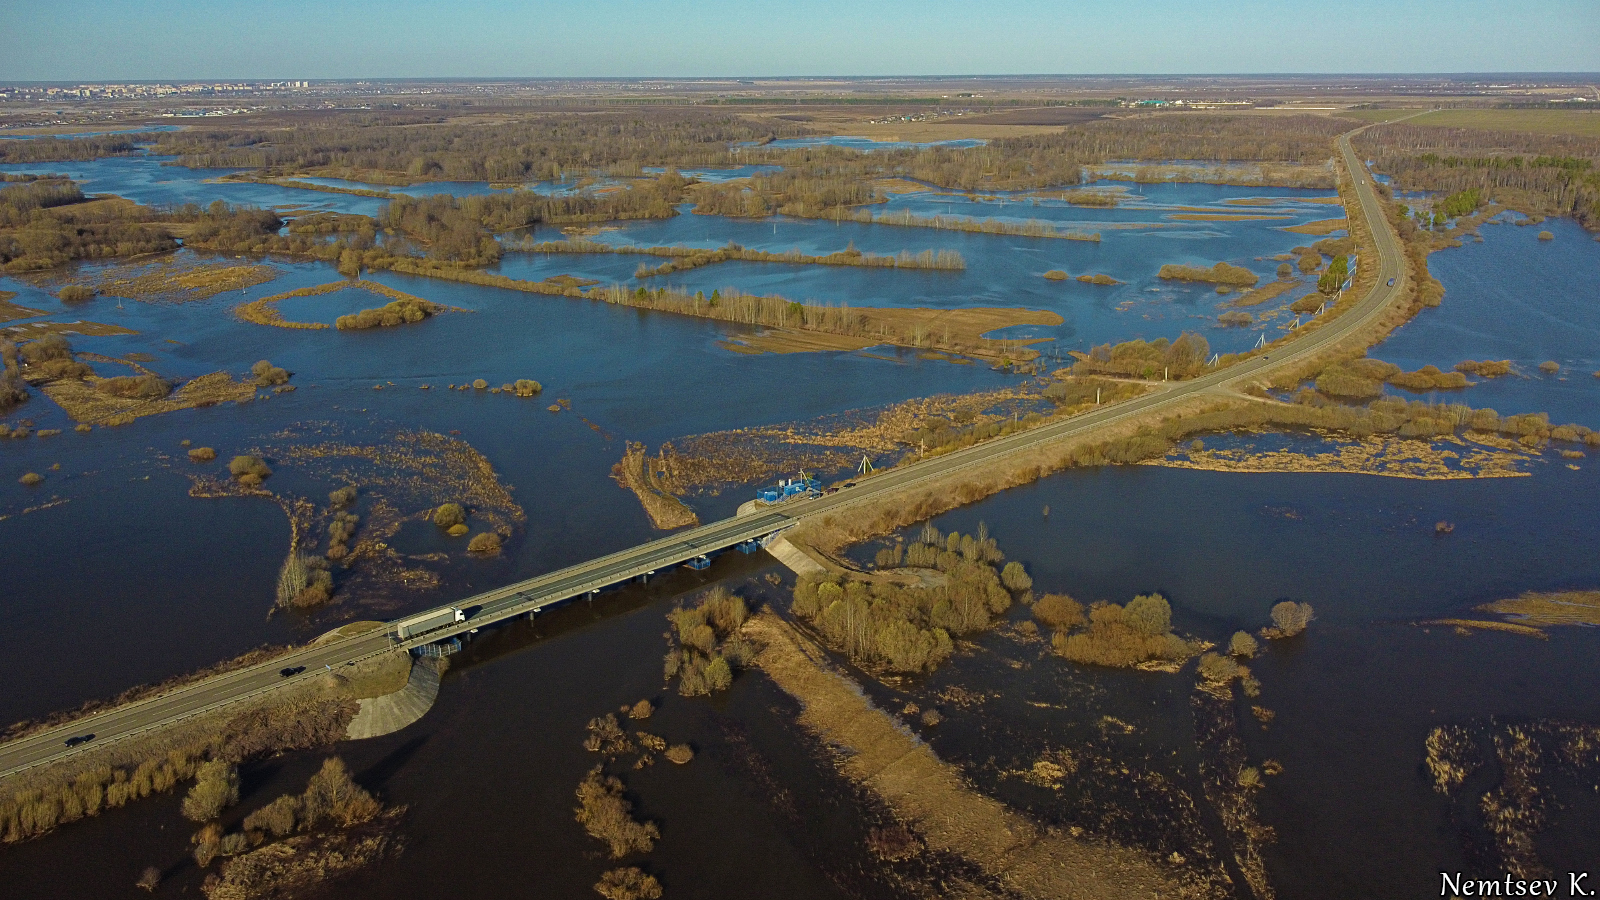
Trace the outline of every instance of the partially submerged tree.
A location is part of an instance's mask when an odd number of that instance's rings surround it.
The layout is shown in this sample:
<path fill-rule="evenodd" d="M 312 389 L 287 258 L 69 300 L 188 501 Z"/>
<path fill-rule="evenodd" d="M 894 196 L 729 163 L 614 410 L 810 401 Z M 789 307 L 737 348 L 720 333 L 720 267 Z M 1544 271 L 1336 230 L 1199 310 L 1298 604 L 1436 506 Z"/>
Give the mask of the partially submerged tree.
<path fill-rule="evenodd" d="M 181 803 L 184 817 L 197 822 L 209 822 L 220 816 L 223 811 L 238 802 L 240 782 L 237 770 L 233 765 L 222 760 L 213 760 L 203 764 L 197 773 L 196 781 Z"/>
<path fill-rule="evenodd" d="M 1314 617 L 1312 606 L 1306 602 L 1282 601 L 1273 606 L 1271 613 L 1274 628 L 1268 629 L 1263 633 L 1270 638 L 1282 638 L 1291 637 L 1304 632 Z"/>

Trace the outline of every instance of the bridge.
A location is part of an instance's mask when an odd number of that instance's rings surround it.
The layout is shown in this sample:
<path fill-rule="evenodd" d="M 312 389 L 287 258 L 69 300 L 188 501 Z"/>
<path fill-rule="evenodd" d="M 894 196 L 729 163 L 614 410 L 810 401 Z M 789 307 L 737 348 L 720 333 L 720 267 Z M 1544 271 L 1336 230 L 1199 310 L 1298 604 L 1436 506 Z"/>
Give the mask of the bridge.
<path fill-rule="evenodd" d="M 757 513 L 711 523 L 459 601 L 435 610 L 461 609 L 466 618 L 403 640 L 395 640 L 393 627 L 308 646 L 265 663 L 210 677 L 143 700 L 0 745 L 0 778 L 86 750 L 170 726 L 176 722 L 265 694 L 300 679 L 316 677 L 326 669 L 402 648 L 411 648 L 524 615 L 788 528 L 803 518 L 837 512 L 965 471 L 975 470 L 1034 447 L 1086 434 L 1167 408 L 1207 392 L 1227 392 L 1237 384 L 1304 361 L 1380 318 L 1404 292 L 1408 281 L 1400 244 L 1381 211 L 1370 174 L 1355 156 L 1349 139 L 1358 129 L 1339 137 L 1336 144 L 1352 179 L 1362 214 L 1377 245 L 1378 271 L 1373 290 L 1338 318 L 1305 332 L 1281 349 L 1187 381 L 1164 383 L 1152 393 L 942 455 L 877 473 L 835 493 L 792 501 Z M 66 738 L 94 733 L 95 740 L 67 748 Z M 304 666 L 304 672 L 287 680 L 279 675 L 282 668 Z"/>

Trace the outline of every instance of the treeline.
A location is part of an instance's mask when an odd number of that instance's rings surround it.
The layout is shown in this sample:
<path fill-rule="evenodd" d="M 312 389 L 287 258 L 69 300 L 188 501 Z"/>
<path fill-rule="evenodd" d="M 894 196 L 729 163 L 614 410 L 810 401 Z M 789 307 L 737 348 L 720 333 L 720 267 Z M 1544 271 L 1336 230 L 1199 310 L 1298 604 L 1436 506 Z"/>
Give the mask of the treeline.
<path fill-rule="evenodd" d="M 0 271 L 21 272 L 48 269 L 74 260 L 113 258 L 174 249 L 178 245 L 165 228 L 151 222 L 162 217 L 153 210 L 128 203 L 84 204 L 80 187 L 70 181 L 40 180 L 0 188 L 0 230 Z"/>
<path fill-rule="evenodd" d="M 733 242 L 714 250 L 673 246 L 614 246 L 591 241 L 528 241 L 515 245 L 515 249 L 538 253 L 637 254 L 671 258 L 668 262 L 652 268 L 642 263 L 636 277 L 664 275 L 731 260 L 796 264 L 923 269 L 961 270 L 966 268 L 964 259 L 957 250 L 925 250 L 919 253 L 903 250 L 894 255 L 863 254 L 851 244 L 845 250 L 823 255 L 805 254 L 796 249 L 779 253 L 750 249 Z"/>
<path fill-rule="evenodd" d="M 0 140 L 0 163 L 13 164 L 52 161 L 86 161 L 107 157 L 132 155 L 139 152 L 138 144 L 151 142 L 157 138 L 156 132 L 135 134 L 105 135 L 76 138 L 35 138 L 23 140 Z"/>
<path fill-rule="evenodd" d="M 0 188 L 0 227 L 11 227 L 24 223 L 33 211 L 82 202 L 85 198 L 79 186 L 73 181 L 61 179 L 37 179 Z"/>
<path fill-rule="evenodd" d="M 771 189 L 793 204 L 851 205 L 848 195 L 864 189 L 851 183 L 875 177 L 907 177 L 958 189 L 1021 189 L 1078 183 L 1083 165 L 1118 159 L 1321 162 L 1331 155 L 1329 142 L 1345 123 L 1314 116 L 1276 118 L 1172 114 L 1124 119 L 1100 119 L 1047 134 L 998 139 L 974 148 L 929 147 L 863 152 L 837 147 L 773 148 L 771 139 L 808 134 L 805 126 L 776 119 L 753 119 L 700 110 L 656 109 L 588 114 L 541 114 L 492 126 L 435 124 L 409 127 L 343 124 L 282 129 L 187 131 L 157 135 L 156 153 L 178 155 L 183 166 L 263 168 L 268 175 L 306 171 L 370 181 L 464 180 L 514 182 L 596 172 L 619 176 L 639 176 L 648 166 L 729 166 L 763 161 L 784 166 Z M 729 207 L 743 202 L 732 192 L 718 192 Z M 44 153 L 38 158 L 77 158 Z"/>
<path fill-rule="evenodd" d="M 931 671 L 954 652 L 953 637 L 985 630 L 1013 604 L 1012 591 L 1025 591 L 1033 584 L 1020 563 L 1012 562 L 998 573 L 994 565 L 1005 558 L 982 524 L 977 535 L 941 534 L 929 523 L 902 554 L 897 546 L 879 554 L 879 565 L 933 568 L 945 574 L 945 582 L 933 588 L 908 588 L 886 581 L 870 582 L 833 576 L 801 576 L 794 589 L 791 611 L 811 624 L 829 645 L 860 665 L 898 672 Z"/>
<path fill-rule="evenodd" d="M 670 171 L 655 178 L 638 181 L 625 190 L 604 194 L 570 194 L 547 196 L 526 190 L 462 197 L 441 194 L 423 198 L 398 197 L 390 202 L 379 215 L 379 225 L 403 233 L 419 243 L 429 258 L 473 265 L 487 265 L 499 260 L 500 248 L 492 233 L 543 224 L 567 224 L 672 217 L 689 181 Z"/>
<path fill-rule="evenodd" d="M 1401 123 L 1370 129 L 1357 137 L 1360 152 L 1375 161 L 1375 169 L 1389 174 L 1399 188 L 1456 194 L 1475 189 L 1482 192 L 1481 198 L 1532 214 L 1570 216 L 1592 231 L 1600 226 L 1600 138 L 1413 126 Z"/>
<path fill-rule="evenodd" d="M 882 201 L 882 197 L 866 179 L 872 176 L 849 164 L 858 161 L 852 158 L 839 165 L 811 164 L 754 176 L 745 184 L 736 182 L 702 185 L 695 191 L 696 213 L 743 217 L 764 217 L 775 213 L 812 218 L 827 215 L 833 210 Z"/>
<path fill-rule="evenodd" d="M 731 150 L 733 144 L 806 134 L 805 127 L 779 120 L 688 110 L 653 110 L 590 114 L 541 114 L 499 124 L 441 124 L 401 127 L 344 123 L 279 129 L 187 131 L 160 135 L 155 152 L 180 156 L 180 164 L 191 167 L 234 167 L 299 171 L 318 168 L 332 175 L 368 180 L 372 173 L 387 173 L 410 180 L 461 180 L 503 182 L 559 179 L 569 173 L 598 171 L 627 176 L 641 175 L 645 166 L 726 166 L 738 164 Z"/>

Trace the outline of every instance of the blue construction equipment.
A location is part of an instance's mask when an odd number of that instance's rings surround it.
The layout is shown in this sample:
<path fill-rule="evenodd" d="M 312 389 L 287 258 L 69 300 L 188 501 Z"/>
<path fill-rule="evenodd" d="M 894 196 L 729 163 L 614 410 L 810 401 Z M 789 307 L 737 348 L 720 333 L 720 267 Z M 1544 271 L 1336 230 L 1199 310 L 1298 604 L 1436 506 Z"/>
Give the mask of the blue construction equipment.
<path fill-rule="evenodd" d="M 780 480 L 775 487 L 762 489 L 758 493 L 758 499 L 765 503 L 776 503 L 802 497 L 814 496 L 821 493 L 822 486 L 820 481 L 802 472 L 798 478 Z"/>

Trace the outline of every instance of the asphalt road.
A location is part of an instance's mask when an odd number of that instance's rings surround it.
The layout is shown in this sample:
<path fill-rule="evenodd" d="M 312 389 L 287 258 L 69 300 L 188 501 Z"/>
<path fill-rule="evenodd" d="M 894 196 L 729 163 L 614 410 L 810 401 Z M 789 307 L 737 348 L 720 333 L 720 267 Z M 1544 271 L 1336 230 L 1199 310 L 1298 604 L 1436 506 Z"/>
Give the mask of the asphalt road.
<path fill-rule="evenodd" d="M 780 509 L 712 523 L 453 603 L 470 614 L 468 620 L 396 646 L 386 629 L 314 645 L 261 664 L 220 675 L 0 746 L 0 777 L 112 742 L 152 731 L 390 649 L 434 641 L 523 614 L 782 529 L 803 517 L 839 510 L 961 471 L 980 468 L 1007 455 L 1064 438 L 1079 436 L 1214 391 L 1259 378 L 1314 355 L 1378 317 L 1407 286 L 1401 247 L 1382 215 L 1370 174 L 1356 157 L 1348 140 L 1354 131 L 1336 140 L 1348 172 L 1354 173 L 1361 212 L 1376 239 L 1379 271 L 1375 289 L 1347 312 L 1273 352 L 1192 380 L 1165 383 L 1162 388 L 1145 396 L 874 475 L 854 487 L 813 499 L 785 503 Z M 65 747 L 67 737 L 93 733 L 94 740 L 75 748 Z M 282 668 L 304 666 L 305 672 L 287 679 L 278 674 Z"/>

